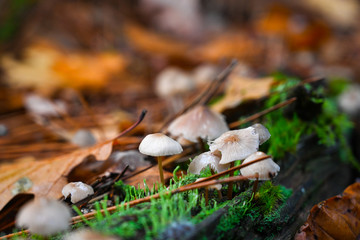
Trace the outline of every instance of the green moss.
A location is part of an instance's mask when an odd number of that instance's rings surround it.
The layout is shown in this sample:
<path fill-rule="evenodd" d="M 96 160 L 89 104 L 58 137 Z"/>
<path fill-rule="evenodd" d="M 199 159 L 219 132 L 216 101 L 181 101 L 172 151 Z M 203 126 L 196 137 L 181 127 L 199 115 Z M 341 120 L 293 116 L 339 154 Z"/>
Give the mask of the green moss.
<path fill-rule="evenodd" d="M 350 131 L 352 127 L 352 123 L 348 119 L 346 115 L 342 114 L 338 111 L 335 98 L 340 92 L 335 90 L 336 86 L 340 85 L 342 89 L 346 88 L 343 80 L 336 80 L 331 82 L 333 86 L 328 89 L 320 87 L 316 88 L 309 84 L 305 84 L 305 88 L 309 91 L 311 95 L 310 100 L 315 103 L 322 104 L 322 112 L 310 121 L 301 120 L 295 113 L 289 118 L 284 118 L 284 109 L 280 109 L 268 114 L 264 118 L 264 124 L 269 130 L 271 134 L 271 140 L 265 143 L 261 148 L 261 150 L 271 155 L 276 159 L 280 159 L 284 157 L 286 153 L 295 153 L 297 145 L 300 140 L 303 136 L 315 134 L 318 138 L 318 144 L 330 147 L 339 144 L 339 153 L 341 158 L 345 161 L 351 163 L 354 167 L 360 171 L 360 165 L 356 160 L 352 154 L 346 139 L 346 133 Z M 293 78 L 289 78 L 283 75 L 276 75 L 277 83 L 272 90 L 273 94 L 265 103 L 265 108 L 268 108 L 289 98 L 289 88 L 293 87 L 300 83 L 300 80 Z M 324 99 L 323 95 L 329 95 Z"/>
<path fill-rule="evenodd" d="M 231 202 L 226 203 L 228 210 L 226 214 L 221 219 L 216 229 L 216 233 L 219 239 L 225 238 L 231 231 L 233 229 L 237 227 L 242 227 L 241 223 L 248 221 L 252 222 L 252 223 L 259 232 L 265 231 L 272 221 L 280 218 L 279 212 L 285 205 L 286 200 L 291 196 L 292 190 L 286 188 L 280 185 L 275 187 L 270 181 L 267 181 L 262 184 L 255 196 L 252 196 L 252 192 L 250 189 L 247 191 L 242 193 Z"/>

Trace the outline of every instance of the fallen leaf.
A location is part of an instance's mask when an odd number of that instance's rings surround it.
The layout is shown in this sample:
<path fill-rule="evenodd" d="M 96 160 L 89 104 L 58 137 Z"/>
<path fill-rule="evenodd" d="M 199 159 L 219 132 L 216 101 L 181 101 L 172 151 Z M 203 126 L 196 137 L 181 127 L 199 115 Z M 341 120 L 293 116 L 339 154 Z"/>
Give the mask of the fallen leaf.
<path fill-rule="evenodd" d="M 360 183 L 354 183 L 347 188 L 342 195 L 334 196 L 314 206 L 311 210 L 308 218 L 305 224 L 301 227 L 300 231 L 296 234 L 295 239 L 299 240 L 302 239 L 355 239 L 359 236 L 360 232 L 360 194 L 358 190 L 360 189 Z"/>
<path fill-rule="evenodd" d="M 15 222 L 15 218 L 20 208 L 29 201 L 34 199 L 34 194 L 22 193 L 16 195 L 1 209 L 0 214 L 0 232 L 11 232 L 13 229 Z"/>
<path fill-rule="evenodd" d="M 124 30 L 130 44 L 135 48 L 140 51 L 152 54 L 160 55 L 171 58 L 186 58 L 185 55 L 187 53 L 188 47 L 186 44 L 177 41 L 165 36 L 151 32 L 137 25 L 130 23 L 125 25 Z"/>
<path fill-rule="evenodd" d="M 211 38 L 212 40 L 208 42 L 203 44 L 194 50 L 192 54 L 202 61 L 217 62 L 223 59 L 230 59 L 234 58 L 239 59 L 248 59 L 254 56 L 259 56 L 262 50 L 262 45 L 258 44 L 255 40 L 244 34 L 239 32 L 235 33 L 224 33 L 219 36 Z"/>
<path fill-rule="evenodd" d="M 26 192 L 35 194 L 35 196 L 42 196 L 52 198 L 59 198 L 61 195 L 61 190 L 67 183 L 67 176 L 73 167 L 74 167 L 83 161 L 87 156 L 92 154 L 98 159 L 107 159 L 112 151 L 112 141 L 106 141 L 106 142 L 98 144 L 92 147 L 78 150 L 74 152 L 57 157 L 39 161 L 29 161 L 11 164 L 4 164 L 0 165 L 0 192 L 1 196 L 0 203 L 0 208 L 4 206 L 13 196 L 11 191 L 17 181 L 21 178 L 25 177 L 29 178 L 34 185 Z"/>
<path fill-rule="evenodd" d="M 27 87 L 33 88 L 46 94 L 52 93 L 55 89 L 68 87 L 73 88 L 96 88 L 104 86 L 112 75 L 123 71 L 126 65 L 126 61 L 124 57 L 118 53 L 88 53 L 76 52 L 69 54 L 64 51 L 57 46 L 40 40 L 34 43 L 24 50 L 24 58 L 20 60 L 8 55 L 3 56 L 0 60 L 6 75 L 5 79 L 8 84 L 16 88 Z"/>
<path fill-rule="evenodd" d="M 222 99 L 210 107 L 217 112 L 223 112 L 224 110 L 237 107 L 242 102 L 245 100 L 258 99 L 265 96 L 269 94 L 269 91 L 274 81 L 272 77 L 260 78 L 248 78 L 231 75 L 228 84 L 225 90 L 225 95 Z"/>

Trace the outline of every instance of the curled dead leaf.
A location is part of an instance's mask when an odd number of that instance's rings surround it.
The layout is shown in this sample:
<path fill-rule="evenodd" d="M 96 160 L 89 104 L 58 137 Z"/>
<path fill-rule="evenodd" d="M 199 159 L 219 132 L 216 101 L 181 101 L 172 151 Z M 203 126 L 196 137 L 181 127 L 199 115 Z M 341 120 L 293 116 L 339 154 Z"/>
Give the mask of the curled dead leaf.
<path fill-rule="evenodd" d="M 38 196 L 42 196 L 52 198 L 57 198 L 61 197 L 61 191 L 63 187 L 67 182 L 66 176 L 68 175 L 72 168 L 82 162 L 84 158 L 91 154 L 95 156 L 98 159 L 107 159 L 112 150 L 112 141 L 106 141 L 108 142 L 101 143 L 89 148 L 78 150 L 74 152 L 57 157 L 39 161 L 29 161 L 11 164 L 4 164 L 0 165 L 0 193 L 2 197 L 0 199 L 0 207 L 3 207 L 13 196 L 11 191 L 15 183 L 21 178 L 26 177 L 32 181 L 33 185 L 29 190 L 28 193 L 32 193 Z"/>
<path fill-rule="evenodd" d="M 307 221 L 300 229 L 295 238 L 296 240 L 309 239 L 356 239 L 360 234 L 360 191 L 360 183 L 354 183 L 347 188 L 342 195 L 334 196 L 314 206 L 311 210 Z"/>

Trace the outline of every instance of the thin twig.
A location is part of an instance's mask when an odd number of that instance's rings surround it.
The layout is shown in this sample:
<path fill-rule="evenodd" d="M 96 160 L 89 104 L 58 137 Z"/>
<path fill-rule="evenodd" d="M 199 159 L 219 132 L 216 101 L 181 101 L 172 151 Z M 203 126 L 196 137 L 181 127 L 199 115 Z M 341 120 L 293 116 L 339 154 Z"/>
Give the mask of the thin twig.
<path fill-rule="evenodd" d="M 246 176 L 248 177 L 241 176 L 237 176 L 219 180 L 213 180 L 242 168 L 271 157 L 272 156 L 267 156 L 269 155 L 259 158 L 247 163 L 228 169 L 228 170 L 218 174 L 216 174 L 207 178 L 202 179 L 196 182 L 183 186 L 171 191 L 167 192 L 167 194 L 173 194 L 181 192 L 205 187 L 219 183 L 224 183 L 242 180 L 250 178 L 254 178 L 254 176 Z M 152 199 L 156 199 L 160 197 L 159 193 L 143 198 L 134 200 L 124 204 L 127 206 L 131 207 L 141 203 L 147 202 Z M 72 222 L 75 223 L 80 222 L 84 218 L 88 219 L 93 218 L 96 213 L 93 212 L 86 214 L 72 218 Z M 113 206 L 106 209 L 106 211 L 112 212 L 116 210 L 118 206 Z M 105 212 L 102 209 L 101 212 Z M 163 194 L 165 193 L 160 193 Z"/>
<path fill-rule="evenodd" d="M 248 180 L 250 178 L 255 178 L 255 174 L 254 176 L 237 176 L 231 177 L 224 179 L 220 179 L 198 182 L 196 184 L 188 185 L 183 186 L 178 188 L 171 191 L 168 191 L 164 193 L 158 193 L 144 198 L 138 199 L 125 203 L 121 204 L 126 207 L 128 207 L 126 206 L 132 207 L 138 204 L 148 202 L 152 200 L 153 199 L 157 199 L 161 197 L 159 196 L 166 195 L 170 195 L 183 192 L 205 187 L 216 184 L 220 184 L 227 183 L 244 180 Z M 98 214 L 98 212 L 90 212 L 92 213 L 85 214 L 81 216 L 77 216 L 72 218 L 72 223 L 74 224 L 80 222 L 84 219 L 89 219 L 94 218 L 95 214 Z M 114 206 L 110 207 L 105 210 L 100 210 L 100 213 L 104 213 L 105 211 L 111 213 L 115 211 L 120 206 Z"/>
<path fill-rule="evenodd" d="M 217 174 L 215 174 L 209 177 L 205 178 L 202 179 L 197 181 L 196 184 L 199 183 L 206 181 L 213 180 L 211 179 L 216 179 L 228 174 L 235 171 L 248 166 L 252 164 L 257 162 L 262 161 L 268 158 L 271 158 L 270 154 L 265 156 L 261 157 L 254 160 L 250 162 L 241 164 L 241 165 L 233 167 L 227 170 Z M 192 184 L 187 184 L 189 185 L 193 185 L 196 183 L 190 183 Z"/>
<path fill-rule="evenodd" d="M 254 114 L 242 120 L 236 121 L 229 124 L 229 128 L 232 129 L 233 129 L 242 125 L 243 124 L 250 122 L 267 114 L 278 109 L 288 105 L 296 101 L 296 97 L 294 97 L 292 98 L 287 100 L 273 106 L 260 112 Z"/>
<path fill-rule="evenodd" d="M 206 104 L 213 96 L 218 89 L 224 80 L 225 81 L 230 74 L 234 68 L 236 66 L 237 62 L 236 60 L 232 60 L 232 61 L 228 67 L 220 73 L 210 85 L 196 98 L 189 104 L 186 106 L 180 111 L 174 115 L 166 119 L 161 127 L 160 126 L 159 132 L 161 132 L 165 130 L 165 129 L 169 124 L 171 122 L 176 118 L 195 106 L 200 103 L 202 104 Z"/>
<path fill-rule="evenodd" d="M 103 141 L 104 139 L 105 141 L 105 133 L 103 128 L 99 123 L 95 115 L 95 114 L 83 96 L 79 91 L 75 90 L 74 90 L 81 104 L 84 108 L 85 110 L 89 115 L 91 119 L 95 125 L 100 131 L 100 135 Z"/>

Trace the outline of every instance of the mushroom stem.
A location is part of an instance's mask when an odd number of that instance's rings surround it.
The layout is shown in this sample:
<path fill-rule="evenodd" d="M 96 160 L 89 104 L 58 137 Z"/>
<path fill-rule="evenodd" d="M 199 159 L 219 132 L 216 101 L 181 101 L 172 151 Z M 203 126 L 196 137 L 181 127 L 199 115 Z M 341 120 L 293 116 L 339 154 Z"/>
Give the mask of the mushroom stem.
<path fill-rule="evenodd" d="M 205 186 L 205 202 L 207 207 L 208 205 L 208 197 L 209 199 L 208 194 L 209 196 L 208 191 L 209 191 L 207 186 L 206 188 Z"/>
<path fill-rule="evenodd" d="M 204 146 L 204 144 L 203 140 L 199 137 L 197 138 L 198 142 L 199 146 L 200 146 L 200 150 L 201 152 L 205 152 L 206 150 Z"/>
<path fill-rule="evenodd" d="M 162 160 L 165 158 L 162 156 L 158 156 L 157 158 L 159 170 L 160 180 L 163 186 L 165 183 L 163 173 Z"/>
<path fill-rule="evenodd" d="M 255 197 L 255 193 L 257 189 L 258 185 L 259 174 L 257 173 L 255 173 L 256 179 L 253 186 L 253 193 L 252 193 Z"/>
<path fill-rule="evenodd" d="M 218 199 L 221 200 L 222 199 L 222 195 L 221 190 L 217 190 L 218 194 Z"/>
<path fill-rule="evenodd" d="M 228 191 L 227 196 L 228 200 L 232 199 L 233 187 L 233 182 L 230 182 L 228 185 Z M 234 175 L 234 171 L 232 171 L 229 173 L 229 177 L 235 176 Z M 230 168 L 233 168 L 234 166 L 234 162 L 231 162 L 230 164 Z"/>

